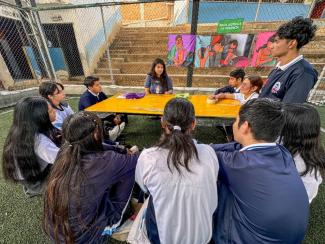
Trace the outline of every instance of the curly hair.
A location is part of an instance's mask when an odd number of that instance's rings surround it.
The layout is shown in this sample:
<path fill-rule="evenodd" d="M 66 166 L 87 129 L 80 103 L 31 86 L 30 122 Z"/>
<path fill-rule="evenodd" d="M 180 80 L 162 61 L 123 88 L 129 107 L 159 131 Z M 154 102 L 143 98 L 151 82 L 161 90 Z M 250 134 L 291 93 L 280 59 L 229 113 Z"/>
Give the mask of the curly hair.
<path fill-rule="evenodd" d="M 317 29 L 316 25 L 313 25 L 313 21 L 311 19 L 307 18 L 300 17 L 296 17 L 291 20 L 291 21 L 284 24 L 280 26 L 276 33 L 277 36 L 281 39 L 297 40 L 297 49 L 299 49 L 311 41 L 314 37 Z"/>

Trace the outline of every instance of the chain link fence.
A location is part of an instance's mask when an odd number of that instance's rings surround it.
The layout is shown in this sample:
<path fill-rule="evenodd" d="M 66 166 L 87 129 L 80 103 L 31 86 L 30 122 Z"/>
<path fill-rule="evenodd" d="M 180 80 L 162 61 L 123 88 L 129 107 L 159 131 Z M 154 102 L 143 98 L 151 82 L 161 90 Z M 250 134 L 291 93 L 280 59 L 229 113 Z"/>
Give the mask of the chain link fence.
<path fill-rule="evenodd" d="M 56 0 L 44 0 L 32 1 L 0 1 L 0 79 L 6 88 L 8 83 L 16 85 L 24 81 L 38 82 L 42 79 L 57 79 L 67 82 L 81 83 L 84 77 L 88 75 L 98 75 L 104 83 L 128 86 L 143 86 L 146 75 L 150 70 L 154 58 L 162 58 L 166 63 L 170 63 L 167 58 L 175 45 L 177 36 L 182 34 L 184 44 L 196 23 L 192 23 L 193 1 L 106 1 Z M 224 19 L 244 18 L 244 25 L 241 34 L 247 34 L 247 41 L 251 44 L 249 49 L 242 52 L 247 56 L 252 56 L 256 42 L 256 35 L 261 32 L 276 30 L 281 21 L 286 21 L 298 15 L 309 16 L 311 11 L 312 2 L 297 0 L 280 1 L 274 0 L 230 1 L 205 1 L 201 0 L 199 5 L 197 22 L 196 43 L 201 42 L 202 46 L 193 50 L 191 56 L 194 60 L 194 68 L 171 65 L 167 67 L 168 74 L 172 79 L 175 86 L 184 87 L 190 84 L 195 87 L 218 87 L 226 84 L 229 73 L 234 67 L 227 65 L 201 67 L 195 63 L 200 56 L 202 60 L 205 54 L 210 56 L 211 42 L 218 39 L 216 32 L 217 22 Z M 320 78 L 316 88 L 311 94 L 310 101 L 320 104 L 324 103 L 324 77 L 325 54 L 319 51 L 325 42 L 325 33 L 319 32 L 318 38 L 301 51 L 319 72 Z M 256 68 L 249 65 L 244 69 L 248 74 L 258 74 L 265 78 L 273 67 Z M 224 43 L 228 43 L 236 37 L 231 35 L 223 39 Z M 206 37 L 210 38 L 208 44 L 204 46 Z M 319 26 L 323 26 L 324 22 L 320 21 Z M 171 34 L 172 38 L 168 39 Z"/>

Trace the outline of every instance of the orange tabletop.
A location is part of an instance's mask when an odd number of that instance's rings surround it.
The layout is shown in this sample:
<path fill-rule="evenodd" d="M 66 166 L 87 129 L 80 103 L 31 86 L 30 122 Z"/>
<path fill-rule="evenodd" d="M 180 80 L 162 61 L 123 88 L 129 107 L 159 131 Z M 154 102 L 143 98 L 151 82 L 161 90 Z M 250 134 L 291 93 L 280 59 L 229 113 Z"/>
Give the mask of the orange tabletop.
<path fill-rule="evenodd" d="M 160 94 L 162 95 L 155 94 L 151 94 L 147 95 L 143 98 L 139 99 L 133 99 L 117 98 L 122 94 L 117 94 L 103 101 L 91 106 L 86 109 L 87 111 L 98 112 L 111 112 L 131 114 L 152 115 L 162 115 L 165 104 L 171 99 L 175 97 L 175 94 Z M 196 117 L 204 117 L 227 118 L 235 118 L 239 111 L 240 107 L 240 103 L 236 100 L 227 99 L 223 99 L 214 104 L 207 104 L 207 95 L 190 95 L 189 100 L 194 104 Z"/>

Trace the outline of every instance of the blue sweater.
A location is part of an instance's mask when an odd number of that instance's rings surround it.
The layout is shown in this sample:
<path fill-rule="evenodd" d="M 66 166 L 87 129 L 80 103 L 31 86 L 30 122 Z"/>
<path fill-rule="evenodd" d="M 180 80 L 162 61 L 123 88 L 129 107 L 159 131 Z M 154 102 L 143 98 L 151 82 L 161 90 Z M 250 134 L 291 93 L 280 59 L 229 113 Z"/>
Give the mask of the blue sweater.
<path fill-rule="evenodd" d="M 91 94 L 88 90 L 84 92 L 80 98 L 79 103 L 79 111 L 82 110 L 83 110 L 88 107 L 104 100 L 108 98 L 107 97 L 104 92 L 100 92 L 98 96 L 94 96 L 93 94 Z"/>
<path fill-rule="evenodd" d="M 105 236 L 102 236 L 105 227 L 109 227 L 113 229 L 118 226 L 123 217 L 123 214 L 129 201 L 135 180 L 135 169 L 138 155 L 121 154 L 117 152 L 114 146 L 104 145 L 104 151 L 98 152 L 88 153 L 82 156 L 80 166 L 81 164 L 86 175 L 84 181 L 80 183 L 80 200 L 75 190 L 76 177 L 79 171 L 74 172 L 70 184 L 71 197 L 69 201 L 69 221 L 75 236 L 75 243 L 105 243 Z M 80 213 L 77 209 L 80 202 Z"/>
<path fill-rule="evenodd" d="M 276 69 L 272 70 L 268 77 L 267 83 L 262 89 L 260 96 L 260 98 L 267 97 L 287 103 L 303 103 L 307 100 L 309 92 L 313 87 L 316 83 L 318 74 L 316 70 L 314 69 L 310 63 L 303 59 L 284 70 Z"/>
<path fill-rule="evenodd" d="M 282 145 L 275 145 L 255 146 L 239 152 L 240 145 L 236 143 L 227 143 L 229 144 L 212 145 L 216 152 L 220 164 L 218 194 L 219 199 L 217 212 L 214 217 L 215 226 L 214 227 L 213 240 L 217 243 L 281 243 L 293 244 L 301 243 L 304 238 L 307 227 L 309 212 L 308 196 L 298 173 L 291 155 Z"/>

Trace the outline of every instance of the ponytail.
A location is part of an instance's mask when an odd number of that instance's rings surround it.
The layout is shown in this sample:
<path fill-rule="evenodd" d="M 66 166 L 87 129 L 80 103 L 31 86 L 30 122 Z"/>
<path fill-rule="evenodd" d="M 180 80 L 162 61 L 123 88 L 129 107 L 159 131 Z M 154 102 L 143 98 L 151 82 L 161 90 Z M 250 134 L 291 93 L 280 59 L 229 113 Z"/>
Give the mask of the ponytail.
<path fill-rule="evenodd" d="M 169 151 L 167 159 L 167 163 L 168 167 L 171 172 L 173 171 L 173 166 L 181 174 L 181 167 L 184 167 L 188 172 L 192 172 L 189 166 L 190 162 L 193 158 L 198 160 L 198 154 L 196 146 L 190 133 L 192 129 L 192 124 L 195 120 L 194 111 L 194 107 L 188 100 L 180 98 L 176 98 L 171 100 L 166 104 L 164 112 L 164 116 L 161 123 L 165 124 L 165 129 L 157 145 L 157 147 L 168 149 Z"/>

